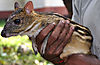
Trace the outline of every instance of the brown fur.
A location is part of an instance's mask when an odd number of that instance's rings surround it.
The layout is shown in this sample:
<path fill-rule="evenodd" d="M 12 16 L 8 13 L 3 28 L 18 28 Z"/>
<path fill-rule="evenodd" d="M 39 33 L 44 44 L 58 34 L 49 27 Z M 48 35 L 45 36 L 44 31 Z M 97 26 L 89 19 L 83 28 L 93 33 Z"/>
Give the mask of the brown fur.
<path fill-rule="evenodd" d="M 34 33 L 42 27 L 48 26 L 46 25 L 49 23 L 53 23 L 54 21 L 57 25 L 59 21 L 62 20 L 67 20 L 69 19 L 65 18 L 62 16 L 58 14 L 52 13 L 38 13 L 34 11 L 31 9 L 29 9 L 33 7 L 31 2 L 30 2 L 28 3 L 27 3 L 25 7 L 20 9 L 19 7 L 16 11 L 15 9 L 15 12 L 7 19 L 9 19 L 6 24 L 3 30 L 4 32 L 5 30 L 6 34 L 9 34 L 8 37 L 13 36 L 13 34 L 20 35 L 18 34 L 22 35 L 26 34 L 30 37 L 29 33 L 30 35 L 31 33 L 33 38 Z M 63 53 L 59 56 L 62 58 L 63 58 L 72 54 L 78 53 L 82 53 L 86 54 L 90 53 L 90 49 L 92 42 L 92 36 L 90 30 L 87 28 L 70 20 L 71 21 L 70 24 L 70 25 L 75 27 L 75 31 L 74 31 L 70 40 L 67 44 L 66 42 L 66 45 L 63 51 Z M 18 25 L 14 24 L 14 20 L 17 20 L 15 19 L 20 19 L 21 21 L 22 22 Z M 38 24 L 38 25 L 33 31 L 32 29 Z M 29 31 L 32 30 L 31 32 Z M 34 49 L 36 48 L 35 46 Z M 33 40 L 32 41 L 33 43 Z"/>

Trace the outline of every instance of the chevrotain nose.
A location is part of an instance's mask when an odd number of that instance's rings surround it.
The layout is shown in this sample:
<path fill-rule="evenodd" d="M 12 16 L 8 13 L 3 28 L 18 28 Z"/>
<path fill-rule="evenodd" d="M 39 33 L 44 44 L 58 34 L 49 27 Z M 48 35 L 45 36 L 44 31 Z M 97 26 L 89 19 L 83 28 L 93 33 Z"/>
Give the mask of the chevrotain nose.
<path fill-rule="evenodd" d="M 6 32 L 3 30 L 2 29 L 1 35 L 2 37 L 6 37 Z"/>

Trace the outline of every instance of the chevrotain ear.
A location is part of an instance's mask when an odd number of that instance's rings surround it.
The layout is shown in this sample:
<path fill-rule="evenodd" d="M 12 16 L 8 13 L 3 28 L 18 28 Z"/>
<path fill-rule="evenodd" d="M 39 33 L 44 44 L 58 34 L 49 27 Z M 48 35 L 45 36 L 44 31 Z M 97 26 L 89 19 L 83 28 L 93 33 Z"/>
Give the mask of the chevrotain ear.
<path fill-rule="evenodd" d="M 19 2 L 15 2 L 14 7 L 16 11 L 19 7 L 20 7 L 18 3 Z"/>
<path fill-rule="evenodd" d="M 30 14 L 34 9 L 32 1 L 28 1 L 30 2 L 27 2 L 24 8 L 26 12 L 26 13 Z"/>

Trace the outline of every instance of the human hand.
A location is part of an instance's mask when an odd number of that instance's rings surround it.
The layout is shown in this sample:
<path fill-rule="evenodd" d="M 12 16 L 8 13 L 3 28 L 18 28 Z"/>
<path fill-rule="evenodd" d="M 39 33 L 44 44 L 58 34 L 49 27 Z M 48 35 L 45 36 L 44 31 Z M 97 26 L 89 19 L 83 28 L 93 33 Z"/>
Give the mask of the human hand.
<path fill-rule="evenodd" d="M 45 59 L 54 63 L 55 64 L 63 62 L 61 58 L 60 60 L 60 54 L 62 53 L 63 49 L 70 38 L 74 30 L 74 27 L 69 25 L 70 21 L 66 20 L 67 21 L 60 21 L 56 27 L 54 26 L 57 24 L 50 24 L 40 32 L 40 33 L 36 38 L 36 40 L 39 40 L 35 42 L 37 42 L 39 53 L 41 51 L 41 47 L 43 43 L 43 41 L 45 38 L 49 33 L 49 32 L 53 30 L 53 31 L 49 37 L 47 43 L 46 50 L 45 48 L 45 53 L 43 54 L 40 53 Z"/>

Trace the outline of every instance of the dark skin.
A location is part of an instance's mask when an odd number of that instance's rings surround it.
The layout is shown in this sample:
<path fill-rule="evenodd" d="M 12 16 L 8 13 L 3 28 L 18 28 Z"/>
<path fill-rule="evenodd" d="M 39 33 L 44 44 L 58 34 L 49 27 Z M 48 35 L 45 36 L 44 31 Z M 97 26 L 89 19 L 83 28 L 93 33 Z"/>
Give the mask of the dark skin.
<path fill-rule="evenodd" d="M 45 52 L 44 54 L 41 54 L 42 57 L 56 65 L 100 65 L 100 62 L 95 56 L 82 54 L 76 54 L 70 55 L 67 59 L 67 56 L 65 59 L 61 59 L 60 56 L 61 52 L 62 54 L 63 49 L 70 38 L 74 30 L 74 27 L 73 26 L 69 26 L 69 23 L 71 22 L 66 21 L 60 22 L 57 26 L 54 24 L 50 24 L 41 31 L 39 35 L 38 35 L 36 39 L 40 40 L 37 42 L 39 52 L 41 47 L 41 46 L 44 39 L 48 34 L 49 32 L 53 30 L 53 31 L 48 40 L 48 41 Z M 68 33 L 66 35 L 66 32 L 70 32 Z M 64 31 L 61 33 L 59 32 Z"/>
<path fill-rule="evenodd" d="M 66 8 L 67 8 L 67 9 L 69 13 L 68 17 L 71 18 L 73 13 L 72 10 L 72 0 L 63 0 L 64 3 Z"/>
<path fill-rule="evenodd" d="M 100 60 L 98 60 L 95 56 L 91 55 L 79 54 L 75 54 L 70 56 L 69 57 L 69 58 L 65 65 L 69 65 L 67 64 L 72 65 L 100 65 Z"/>
<path fill-rule="evenodd" d="M 64 47 L 68 41 L 72 34 L 74 29 L 72 29 L 74 28 L 69 26 L 69 21 L 65 21 L 67 22 L 64 21 L 62 22 L 60 22 L 56 27 L 56 29 L 55 26 L 55 24 L 50 24 L 45 28 L 43 28 L 45 29 L 41 31 L 39 35 L 38 35 L 36 39 L 40 40 L 41 41 L 37 41 L 38 46 L 39 46 L 38 50 L 40 51 L 41 46 L 43 41 L 46 36 L 54 27 L 55 28 L 53 32 L 52 33 L 49 38 L 48 41 L 46 48 L 46 52 L 45 50 L 46 53 L 43 55 L 42 56 L 46 59 L 54 63 L 60 61 L 61 60 L 60 57 L 59 57 L 62 52 L 62 51 Z M 66 33 L 66 32 L 69 32 L 67 36 Z"/>

